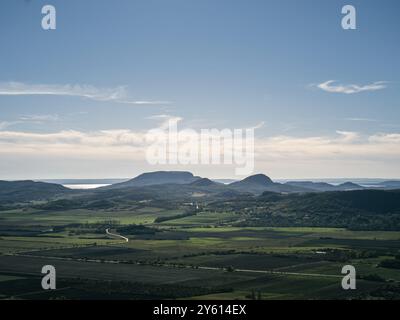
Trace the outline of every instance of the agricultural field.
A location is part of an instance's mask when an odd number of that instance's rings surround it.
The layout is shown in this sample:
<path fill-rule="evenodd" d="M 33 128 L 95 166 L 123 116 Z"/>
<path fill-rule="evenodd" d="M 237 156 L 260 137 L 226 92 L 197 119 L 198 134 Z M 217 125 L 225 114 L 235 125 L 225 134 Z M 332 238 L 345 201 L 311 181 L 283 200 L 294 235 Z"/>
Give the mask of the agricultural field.
<path fill-rule="evenodd" d="M 397 298 L 400 279 L 400 270 L 386 267 L 381 263 L 398 259 L 400 244 L 400 231 L 352 231 L 345 228 L 279 227 L 237 227 L 233 222 L 240 217 L 233 213 L 200 212 L 192 216 L 180 216 L 181 211 L 152 208 L 142 208 L 137 211 L 107 211 L 73 210 L 49 212 L 27 211 L 3 212 L 0 229 L 0 297 L 4 299 L 91 299 L 152 299 L 156 298 L 197 299 L 356 299 L 360 298 L 377 299 L 388 298 L 381 292 Z M 43 292 L 40 287 L 41 267 L 49 264 L 55 266 L 57 271 L 57 291 Z M 356 267 L 358 280 L 356 291 L 346 291 L 341 288 L 342 267 L 349 264 Z M 161 222 L 155 222 L 156 217 L 173 217 Z M 106 229 L 110 230 L 114 235 L 107 234 Z M 128 237 L 127 241 L 117 235 Z"/>

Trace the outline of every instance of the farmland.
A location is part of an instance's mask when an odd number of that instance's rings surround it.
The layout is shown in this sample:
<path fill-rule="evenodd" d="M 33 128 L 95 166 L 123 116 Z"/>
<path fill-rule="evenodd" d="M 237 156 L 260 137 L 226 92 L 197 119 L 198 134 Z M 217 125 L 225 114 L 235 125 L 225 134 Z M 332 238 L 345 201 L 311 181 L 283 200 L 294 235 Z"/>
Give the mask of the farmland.
<path fill-rule="evenodd" d="M 400 299 L 400 192 L 396 190 L 363 190 L 341 191 L 340 186 L 329 186 L 335 191 L 323 192 L 306 190 L 302 187 L 279 184 L 262 175 L 253 176 L 228 186 L 180 172 L 156 172 L 142 175 L 123 183 L 93 190 L 69 190 L 60 186 L 30 181 L 18 182 L 4 182 L 0 194 L 0 299 L 7 299 L 293 299 Z M 41 288 L 42 268 L 47 264 L 56 268 L 57 290 L 45 291 Z M 357 284 L 356 290 L 343 290 L 341 269 L 347 264 L 356 268 Z"/>
<path fill-rule="evenodd" d="M 132 211 L 78 210 L 52 211 L 18 210 L 1 212 L 0 263 L 0 298 L 56 299 L 86 299 L 90 298 L 111 299 L 152 299 L 156 298 L 203 299 L 342 299 L 366 298 L 383 299 L 382 292 L 389 292 L 393 298 L 398 294 L 400 273 L 398 269 L 381 267 L 381 261 L 397 259 L 400 246 L 400 231 L 353 231 L 345 228 L 285 227 L 234 227 L 234 222 L 242 217 L 232 212 L 203 212 L 158 223 L 154 222 L 158 216 L 177 216 L 183 211 L 150 207 Z M 50 292 L 42 292 L 40 285 L 42 265 L 55 265 L 57 272 L 57 290 Z M 341 268 L 347 264 L 355 265 L 358 277 L 357 290 L 347 292 L 341 288 Z M 105 234 L 106 226 L 116 233 L 129 237 L 129 243 Z"/>

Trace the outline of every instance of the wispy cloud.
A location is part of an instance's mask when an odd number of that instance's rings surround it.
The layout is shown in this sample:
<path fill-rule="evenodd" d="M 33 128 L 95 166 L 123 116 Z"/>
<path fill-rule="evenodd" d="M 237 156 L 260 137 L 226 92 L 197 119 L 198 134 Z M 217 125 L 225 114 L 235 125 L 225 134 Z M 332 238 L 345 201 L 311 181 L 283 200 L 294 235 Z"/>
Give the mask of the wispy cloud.
<path fill-rule="evenodd" d="M 299 136 L 279 135 L 267 137 L 256 137 L 255 146 L 255 159 L 256 167 L 261 171 L 284 177 L 325 176 L 329 174 L 333 176 L 358 175 L 367 177 L 372 172 L 377 175 L 400 175 L 398 164 L 400 157 L 400 133 L 377 133 L 370 135 L 364 135 L 350 131 L 338 131 L 330 135 Z M 24 131 L 0 130 L 0 171 L 14 161 L 37 161 L 39 167 L 46 173 L 49 166 L 53 166 L 58 174 L 60 167 L 70 170 L 72 161 L 76 170 L 82 170 L 86 173 L 88 167 L 96 169 L 95 175 L 107 165 L 111 168 L 130 167 L 133 160 L 137 166 L 148 170 L 155 169 L 147 164 L 145 155 L 149 145 L 147 130 L 116 129 L 112 130 L 80 131 L 70 130 L 43 133 Z M 161 121 L 158 126 L 160 134 L 167 129 L 165 122 L 170 116 L 152 117 Z M 188 140 L 187 135 L 192 133 L 188 132 L 178 140 L 184 143 Z M 185 166 L 184 170 L 199 170 L 197 166 Z M 183 119 L 175 116 L 174 121 L 180 121 Z M 182 166 L 173 168 L 182 171 Z M 208 167 L 203 170 L 215 170 Z M 215 172 L 220 173 L 221 168 Z M 198 139 L 197 135 L 192 139 Z M 96 166 L 101 161 L 101 165 Z M 9 172 L 3 170 L 5 174 Z"/>
<path fill-rule="evenodd" d="M 256 160 L 269 162 L 274 161 L 289 163 L 293 163 L 308 161 L 324 161 L 354 159 L 360 162 L 375 159 L 400 159 L 400 133 L 378 133 L 370 135 L 362 135 L 356 132 L 338 130 L 333 136 L 317 136 L 299 137 L 282 135 L 267 137 L 258 137 L 255 142 Z M 86 131 L 66 130 L 50 133 L 42 133 L 23 131 L 0 131 L 0 154 L 55 155 L 62 157 L 70 155 L 84 158 L 88 156 L 95 158 L 102 156 L 108 158 L 145 158 L 146 149 L 149 145 L 148 136 L 148 131 L 144 130 L 115 129 L 111 130 Z M 158 128 L 166 131 L 165 123 L 161 122 Z M 186 135 L 179 138 L 186 141 Z M 179 121 L 182 119 L 177 117 L 173 120 Z"/>
<path fill-rule="evenodd" d="M 39 114 L 35 115 L 24 115 L 19 118 L 22 121 L 31 122 L 29 121 L 37 122 L 56 121 L 60 120 L 60 117 L 56 114 L 52 115 L 50 114 L 46 114 L 40 115 L 42 114 Z"/>
<path fill-rule="evenodd" d="M 40 84 L 29 84 L 18 82 L 7 82 L 5 83 L 0 83 L 0 96 L 32 96 L 36 95 L 49 96 L 68 96 L 79 97 L 99 101 L 106 101 L 124 104 L 139 105 L 148 105 L 169 104 L 169 101 L 143 100 L 134 100 L 129 97 L 125 86 L 121 86 L 114 88 L 100 88 L 89 85 L 72 85 L 68 84 L 64 85 Z"/>
<path fill-rule="evenodd" d="M 346 121 L 365 122 L 376 122 L 379 120 L 369 118 L 353 117 L 351 118 L 345 118 Z"/>
<path fill-rule="evenodd" d="M 0 124 L 0 130 L 2 130 L 7 129 L 7 128 L 17 124 L 19 124 L 23 121 L 1 121 Z"/>
<path fill-rule="evenodd" d="M 336 133 L 340 135 L 342 137 L 341 141 L 346 142 L 352 142 L 356 141 L 359 137 L 359 134 L 357 132 L 347 131 L 343 131 L 337 130 Z"/>
<path fill-rule="evenodd" d="M 0 130 L 4 130 L 15 125 L 22 124 L 27 124 L 31 123 L 36 124 L 42 124 L 46 122 L 50 122 L 59 121 L 60 117 L 56 114 L 52 115 L 46 114 L 39 114 L 35 115 L 24 115 L 13 121 L 1 121 L 0 124 Z"/>
<path fill-rule="evenodd" d="M 386 81 L 380 81 L 369 84 L 364 85 L 350 84 L 345 85 L 343 84 L 339 84 L 334 80 L 330 80 L 316 85 L 321 90 L 332 93 L 352 94 L 369 91 L 375 91 L 384 89 L 388 86 Z"/>

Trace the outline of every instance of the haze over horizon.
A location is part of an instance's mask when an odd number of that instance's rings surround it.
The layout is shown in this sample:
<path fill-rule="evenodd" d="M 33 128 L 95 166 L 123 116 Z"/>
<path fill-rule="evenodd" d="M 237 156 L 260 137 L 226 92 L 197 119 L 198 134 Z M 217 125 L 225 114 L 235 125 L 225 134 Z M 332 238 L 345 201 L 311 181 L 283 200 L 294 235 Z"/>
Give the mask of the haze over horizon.
<path fill-rule="evenodd" d="M 288 177 L 284 178 L 276 177 L 272 177 L 266 173 L 259 172 L 246 176 L 264 175 L 276 182 L 293 181 L 322 181 L 326 182 L 331 181 L 352 181 L 350 182 L 359 181 L 371 181 L 376 182 L 381 181 L 400 180 L 400 178 L 374 177 L 368 177 L 364 178 L 356 177 L 326 177 L 312 178 L 308 177 L 296 178 L 292 178 Z M 135 178 L 143 174 L 148 173 L 155 173 L 159 171 L 150 171 L 148 172 L 143 172 L 133 176 L 129 177 L 108 177 L 104 178 L 100 177 L 96 178 L 87 178 L 83 177 L 79 178 L 42 178 L 30 179 L 36 181 L 71 181 L 71 183 L 75 181 L 114 181 L 126 181 L 130 179 Z M 234 177 L 226 178 L 222 178 L 210 176 L 202 176 L 198 175 L 193 172 L 189 172 L 196 176 L 201 178 L 205 178 L 213 180 L 239 181 L 242 178 Z M 187 172 L 185 171 L 178 171 L 181 172 Z"/>
<path fill-rule="evenodd" d="M 245 176 L 235 176 L 233 165 L 150 165 L 145 158 L 146 148 L 145 137 L 148 130 L 165 126 L 166 121 L 175 121 L 182 130 L 255 128 L 255 173 L 262 172 L 274 179 L 302 179 L 365 178 L 400 179 L 400 93 L 398 76 L 400 72 L 400 43 L 398 39 L 400 2 L 394 0 L 376 1 L 350 1 L 357 9 L 357 30 L 342 30 L 341 24 L 343 0 L 326 1 L 254 0 L 250 6 L 247 1 L 205 0 L 196 2 L 147 0 L 139 1 L 120 0 L 116 8 L 112 2 L 51 0 L 57 11 L 57 30 L 45 31 L 41 28 L 41 8 L 47 1 L 3 0 L 0 5 L 0 36 L 7 49 L 0 53 L 0 180 L 53 179 L 95 179 L 130 178 L 149 171 L 189 171 L 202 177 L 241 179 Z"/>

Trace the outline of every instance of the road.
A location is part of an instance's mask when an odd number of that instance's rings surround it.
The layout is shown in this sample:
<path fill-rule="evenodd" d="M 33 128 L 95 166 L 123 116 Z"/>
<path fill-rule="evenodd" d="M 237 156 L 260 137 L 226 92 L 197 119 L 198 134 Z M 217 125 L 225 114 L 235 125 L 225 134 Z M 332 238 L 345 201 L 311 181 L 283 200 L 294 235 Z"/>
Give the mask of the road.
<path fill-rule="evenodd" d="M 8 256 L 14 256 L 34 258 L 43 259 L 51 259 L 65 261 L 71 261 L 91 263 L 121 264 L 125 264 L 127 261 L 113 260 L 90 259 L 84 258 L 67 257 L 53 256 L 48 256 L 32 255 L 20 253 L 9 253 L 3 255 Z M 342 275 L 327 274 L 313 273 L 291 272 L 268 270 L 242 269 L 234 269 L 234 272 L 236 272 L 266 274 L 286 276 L 300 276 L 311 277 L 334 278 L 342 278 Z M 131 264 L 140 265 L 150 265 L 159 267 L 176 268 L 180 268 L 193 269 L 192 265 L 179 265 L 168 263 L 149 264 L 141 262 L 134 262 Z M 226 268 L 222 267 L 216 267 L 196 266 L 195 268 L 200 270 L 219 271 L 226 271 Z"/>
<path fill-rule="evenodd" d="M 304 276 L 311 277 L 328 277 L 337 278 L 341 278 L 344 276 L 328 274 L 309 273 L 291 272 L 287 272 L 268 270 L 264 270 L 244 269 L 234 269 L 235 272 L 257 273 L 265 274 L 284 275 Z M 196 268 L 204 270 L 217 270 L 222 271 L 226 269 L 224 268 L 212 267 L 205 267 L 199 266 Z"/>
<path fill-rule="evenodd" d="M 125 242 L 129 242 L 129 239 L 128 238 L 121 235 L 116 234 L 109 232 L 109 228 L 106 229 L 106 234 L 112 236 L 120 238 L 124 240 Z"/>

